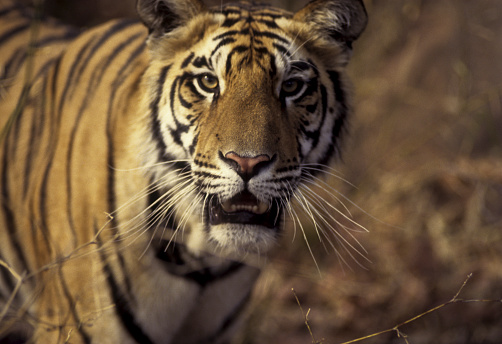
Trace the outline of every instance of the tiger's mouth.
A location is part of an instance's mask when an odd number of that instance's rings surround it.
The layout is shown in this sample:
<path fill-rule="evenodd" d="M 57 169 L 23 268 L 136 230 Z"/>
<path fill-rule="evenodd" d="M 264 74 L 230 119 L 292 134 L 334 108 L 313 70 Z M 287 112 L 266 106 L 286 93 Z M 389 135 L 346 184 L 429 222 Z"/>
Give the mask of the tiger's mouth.
<path fill-rule="evenodd" d="M 248 191 L 243 191 L 230 199 L 220 203 L 214 198 L 210 201 L 208 209 L 209 215 L 209 224 L 216 225 L 228 223 L 231 224 L 247 224 L 258 225 L 273 229 L 279 227 L 280 209 L 276 201 L 269 204 L 259 201 L 255 196 Z"/>

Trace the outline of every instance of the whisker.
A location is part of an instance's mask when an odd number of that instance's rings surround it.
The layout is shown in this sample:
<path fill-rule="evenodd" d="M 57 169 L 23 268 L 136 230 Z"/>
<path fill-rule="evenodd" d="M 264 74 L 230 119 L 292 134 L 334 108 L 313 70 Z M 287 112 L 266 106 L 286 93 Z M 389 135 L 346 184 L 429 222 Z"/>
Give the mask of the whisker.
<path fill-rule="evenodd" d="M 319 265 L 316 259 L 311 246 L 308 240 L 305 229 L 304 228 L 302 222 L 299 217 L 297 213 L 291 205 L 291 204 L 287 199 L 283 202 L 285 202 L 287 206 L 285 207 L 290 215 L 294 223 L 297 222 L 300 229 L 305 242 L 311 256 L 318 272 L 320 276 L 322 274 L 321 273 Z M 287 185 L 289 189 L 288 190 L 293 193 L 294 196 L 296 191 L 292 189 L 289 183 Z M 286 192 L 288 191 L 283 191 Z"/>
<path fill-rule="evenodd" d="M 160 204 L 166 204 L 162 203 L 167 199 L 168 200 L 167 204 L 173 203 L 173 199 L 172 195 L 180 189 L 181 189 L 192 181 L 187 176 L 183 176 L 183 178 L 179 178 L 180 181 L 185 180 L 181 183 L 178 183 L 176 186 L 164 193 L 160 195 L 160 197 L 150 204 L 138 214 L 124 223 L 123 228 L 122 234 L 126 234 L 134 230 L 134 227 L 139 227 L 137 225 L 128 230 L 124 230 L 146 213 L 150 211 Z M 157 185 L 154 183 L 147 187 L 148 191 L 144 196 L 145 197 L 152 193 L 160 190 L 164 188 L 161 184 Z M 139 225 L 143 225 L 149 222 L 149 218 L 154 215 L 151 215 L 144 218 L 139 224 Z M 124 211 L 124 206 L 115 211 L 113 215 L 116 213 L 120 214 L 119 211 Z M 131 205 L 132 201 L 126 204 Z M 155 214 L 155 211 L 151 212 Z"/>
<path fill-rule="evenodd" d="M 349 181 L 341 176 L 339 171 L 338 171 L 332 167 L 327 165 L 310 163 L 308 164 L 301 164 L 302 171 L 309 172 L 310 170 L 328 175 L 342 181 L 352 187 L 356 189 L 357 189 L 357 187 Z M 314 178 L 318 178 L 313 175 L 309 173 L 309 175 L 313 177 Z M 313 166 L 319 166 L 317 167 L 311 167 Z"/>
<path fill-rule="evenodd" d="M 311 190 L 308 185 L 304 185 L 300 188 L 303 190 L 307 190 L 310 194 L 314 195 L 317 200 L 322 201 L 317 204 L 322 207 L 327 214 L 331 213 L 324 207 L 327 206 L 351 223 L 356 227 L 354 228 L 349 228 L 354 231 L 370 232 L 365 227 L 354 220 L 350 211 L 343 202 L 335 196 L 331 195 L 344 209 L 348 214 L 348 215 L 341 211 L 322 196 L 315 192 Z M 356 228 L 360 228 L 362 230 L 357 230 Z"/>
<path fill-rule="evenodd" d="M 351 228 L 348 227 L 339 222 L 320 202 L 316 197 L 317 195 L 310 190 L 306 191 L 311 193 L 304 196 L 308 206 L 315 212 L 315 213 L 322 223 L 324 223 L 330 231 L 329 232 L 333 235 L 337 242 L 351 257 L 358 265 L 362 266 L 352 252 L 354 252 L 365 260 L 370 262 L 366 255 L 368 253 L 364 247 L 351 232 Z M 327 220 L 326 216 L 333 221 L 349 235 L 350 239 L 354 241 L 359 248 L 355 247 L 349 240 L 339 233 L 337 229 Z M 322 232 L 328 240 L 329 244 L 337 251 L 326 232 L 322 226 Z M 318 209 L 319 206 L 324 212 L 324 215 Z M 314 206 L 312 206 L 310 202 L 314 202 Z"/>
<path fill-rule="evenodd" d="M 125 203 L 113 211 L 110 215 L 113 216 L 115 215 L 124 209 L 130 206 L 137 201 L 146 197 L 149 195 L 166 187 L 167 183 L 163 185 L 163 181 L 155 181 L 149 185 L 144 189 L 133 197 L 132 197 Z M 173 174 L 178 174 L 176 180 L 169 179 L 170 184 L 171 183 L 188 178 L 191 172 L 185 172 L 179 173 L 183 169 L 178 169 L 170 172 L 163 177 L 164 181 L 172 177 Z"/>
<path fill-rule="evenodd" d="M 331 191 L 335 193 L 345 200 L 345 201 L 349 202 L 351 206 L 353 206 L 360 211 L 370 218 L 388 227 L 397 229 L 401 229 L 401 227 L 393 225 L 382 220 L 366 211 L 342 193 L 336 189 L 328 183 L 322 179 L 311 174 L 308 175 L 313 179 L 310 183 L 314 184 L 318 184 L 319 187 L 321 184 Z M 368 230 L 364 228 L 361 225 L 357 225 L 366 231 Z M 346 182 L 351 186 L 350 182 Z M 337 177 L 336 174 L 332 176 Z M 356 185 L 353 187 L 357 189 Z M 343 203 L 340 201 L 341 205 Z"/>

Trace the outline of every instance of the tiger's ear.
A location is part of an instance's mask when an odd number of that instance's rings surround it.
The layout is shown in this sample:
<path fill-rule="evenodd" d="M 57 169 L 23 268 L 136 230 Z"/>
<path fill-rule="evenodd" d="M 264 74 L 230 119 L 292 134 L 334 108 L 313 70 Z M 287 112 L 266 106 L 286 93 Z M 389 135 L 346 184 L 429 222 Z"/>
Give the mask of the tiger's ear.
<path fill-rule="evenodd" d="M 351 48 L 352 42 L 356 40 L 364 30 L 368 21 L 366 10 L 362 0 L 311 0 L 305 7 L 295 14 L 294 19 L 300 21 L 304 22 L 323 35 L 342 43 L 345 43 L 348 48 Z"/>
<path fill-rule="evenodd" d="M 201 0 L 137 0 L 137 11 L 144 24 L 148 27 L 150 34 L 160 36 L 171 31 L 179 26 L 183 25 L 196 15 L 205 11 L 205 7 Z"/>

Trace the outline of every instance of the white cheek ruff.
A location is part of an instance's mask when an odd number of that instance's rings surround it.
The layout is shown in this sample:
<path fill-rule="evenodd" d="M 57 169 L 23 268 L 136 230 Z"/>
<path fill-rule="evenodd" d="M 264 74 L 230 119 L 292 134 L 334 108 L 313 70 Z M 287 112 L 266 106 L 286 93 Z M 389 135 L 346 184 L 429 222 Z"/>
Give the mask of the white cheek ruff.
<path fill-rule="evenodd" d="M 211 226 L 209 236 L 210 234 L 210 239 L 223 249 L 230 249 L 233 251 L 238 251 L 240 250 L 251 253 L 265 253 L 273 247 L 277 241 L 278 233 L 274 230 L 257 225 L 239 224 L 229 223 Z"/>

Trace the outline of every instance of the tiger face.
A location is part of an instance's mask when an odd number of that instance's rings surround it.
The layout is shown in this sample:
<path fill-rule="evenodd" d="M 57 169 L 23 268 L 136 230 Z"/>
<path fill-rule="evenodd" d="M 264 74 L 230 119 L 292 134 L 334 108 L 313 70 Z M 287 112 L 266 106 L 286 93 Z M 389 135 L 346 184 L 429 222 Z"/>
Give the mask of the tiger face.
<path fill-rule="evenodd" d="M 228 343 L 237 329 L 258 274 L 259 255 L 272 251 L 286 217 L 292 217 L 301 226 L 290 203 L 294 200 L 320 206 L 320 218 L 335 207 L 312 192 L 300 190 L 303 184 L 312 182 L 337 154 L 350 107 L 345 69 L 353 42 L 366 26 L 366 15 L 362 0 L 312 0 L 296 14 L 247 2 L 207 9 L 200 0 L 137 0 L 138 11 L 149 32 L 135 20 L 115 20 L 79 33 L 55 21 L 32 23 L 29 14 L 10 1 L 0 1 L 0 90 L 6 94 L 0 101 L 0 161 L 0 193 L 2 197 L 0 217 L 0 340 L 14 338 L 28 342 L 54 343 L 65 337 L 73 343 L 107 342 L 128 343 Z"/>
<path fill-rule="evenodd" d="M 273 246 L 280 233 L 281 224 L 289 209 L 289 204 L 306 175 L 323 168 L 337 153 L 348 110 L 347 82 L 344 72 L 351 50 L 351 43 L 359 36 L 366 23 L 366 14 L 361 1 L 314 1 L 295 15 L 270 7 L 245 3 L 206 10 L 197 0 L 169 7 L 169 1 L 140 1 L 138 8 L 143 21 L 150 28 L 149 45 L 151 61 L 146 77 L 150 97 L 144 105 L 149 121 L 146 165 L 155 166 L 152 173 L 154 180 L 166 180 L 167 189 L 178 188 L 181 182 L 188 186 L 190 197 L 179 197 L 175 206 L 181 222 L 190 223 L 192 231 L 199 231 L 199 240 L 210 246 L 231 252 L 266 252 Z M 167 12 L 185 25 L 174 28 L 172 21 L 164 22 Z M 183 165 L 174 175 L 169 162 L 179 161 Z"/>

